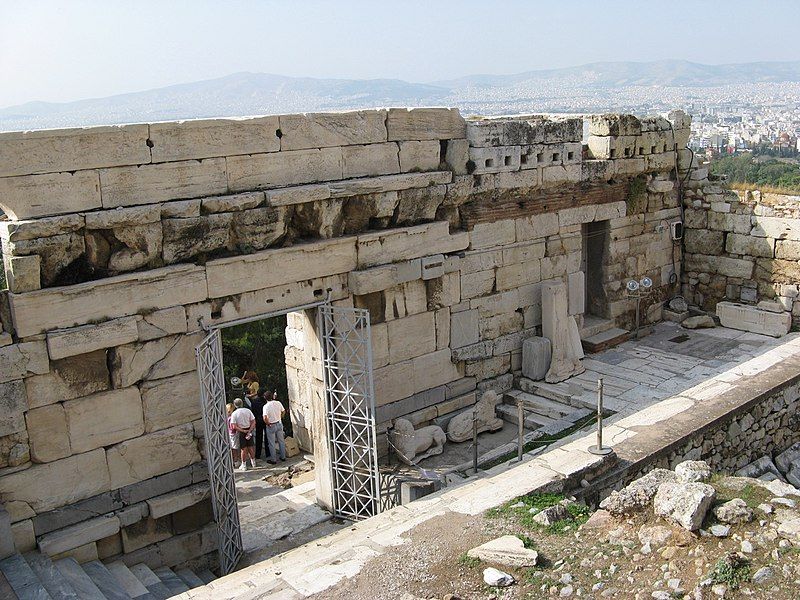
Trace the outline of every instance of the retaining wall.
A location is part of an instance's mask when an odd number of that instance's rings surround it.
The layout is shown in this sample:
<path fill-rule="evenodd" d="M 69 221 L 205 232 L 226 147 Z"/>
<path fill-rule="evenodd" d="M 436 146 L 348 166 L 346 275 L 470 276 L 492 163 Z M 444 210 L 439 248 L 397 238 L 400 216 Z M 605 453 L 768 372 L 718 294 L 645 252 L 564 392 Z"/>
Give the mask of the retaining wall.
<path fill-rule="evenodd" d="M 569 286 L 569 312 L 582 324 L 585 311 L 585 224 L 607 221 L 599 280 L 603 296 L 595 309 L 622 326 L 632 327 L 634 306 L 624 290 L 627 279 L 653 278 L 656 288 L 642 311 L 647 322 L 660 319 L 660 301 L 678 291 L 670 283 L 680 266 L 680 251 L 669 238 L 669 223 L 681 215 L 673 169 L 688 136 L 688 118 L 678 110 L 667 119 L 609 115 L 590 117 L 588 145 L 581 144 L 582 118 L 535 117 L 466 120 L 454 109 L 390 109 L 336 114 L 290 115 L 0 134 L 0 206 L 10 218 L 0 223 L 9 293 L 4 297 L 0 341 L 0 499 L 11 513 L 18 549 L 59 550 L 82 558 L 122 556 L 125 561 L 173 565 L 214 550 L 215 538 L 204 481 L 203 434 L 194 351 L 206 327 L 328 299 L 336 304 L 370 309 L 379 443 L 384 448 L 391 419 L 408 415 L 417 425 L 443 419 L 472 405 L 482 389 L 508 387 L 520 363 L 523 338 L 541 333 L 540 282 L 559 278 Z M 297 313 L 289 318 L 287 360 L 294 427 L 307 450 L 324 441 L 318 347 L 312 313 Z"/>

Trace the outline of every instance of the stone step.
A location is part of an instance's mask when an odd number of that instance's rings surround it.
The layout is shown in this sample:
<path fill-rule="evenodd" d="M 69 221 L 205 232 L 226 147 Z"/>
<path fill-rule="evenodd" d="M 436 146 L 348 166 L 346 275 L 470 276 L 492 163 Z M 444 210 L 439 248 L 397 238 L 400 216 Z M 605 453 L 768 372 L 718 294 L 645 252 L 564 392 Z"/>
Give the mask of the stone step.
<path fill-rule="evenodd" d="M 515 425 L 518 425 L 518 412 L 516 406 L 509 404 L 498 404 L 496 408 L 497 415 L 504 420 Z M 526 412 L 524 418 L 524 429 L 533 430 L 539 429 L 542 425 L 538 420 L 533 418 L 533 416 Z M 543 417 L 539 417 L 541 420 Z"/>
<path fill-rule="evenodd" d="M 151 569 L 143 563 L 139 563 L 130 567 L 130 571 L 134 574 L 147 589 L 150 594 L 157 600 L 165 600 L 173 595 L 169 589 Z"/>
<path fill-rule="evenodd" d="M 105 596 L 96 585 L 89 576 L 73 558 L 65 558 L 53 562 L 57 568 L 75 591 L 81 600 L 105 600 Z"/>
<path fill-rule="evenodd" d="M 627 331 L 616 327 L 581 340 L 585 353 L 595 353 L 615 347 L 621 344 L 629 339 L 631 334 Z"/>
<path fill-rule="evenodd" d="M 205 582 L 201 578 L 188 568 L 179 569 L 174 571 L 184 582 L 187 586 L 191 589 L 205 585 Z"/>
<path fill-rule="evenodd" d="M 585 314 L 583 327 L 580 330 L 580 336 L 581 340 L 591 337 L 609 330 L 615 327 L 615 322 L 612 320 Z"/>
<path fill-rule="evenodd" d="M 88 575 L 103 594 L 107 600 L 132 600 L 131 596 L 126 592 L 124 588 L 114 575 L 110 572 L 106 566 L 98 560 L 94 560 L 81 565 L 84 571 Z"/>
<path fill-rule="evenodd" d="M 515 405 L 517 400 L 522 400 L 526 410 L 552 419 L 558 419 L 572 411 L 572 407 L 566 404 L 540 396 L 519 390 L 513 390 L 505 394 L 505 402 Z"/>
<path fill-rule="evenodd" d="M 109 571 L 116 579 L 129 596 L 135 600 L 152 600 L 153 596 L 149 592 L 142 582 L 135 576 L 125 564 L 120 561 L 116 561 L 106 565 Z"/>
<path fill-rule="evenodd" d="M 174 596 L 185 592 L 189 590 L 189 588 L 183 580 L 173 571 L 168 567 L 160 567 L 153 570 L 153 571 Z"/>
<path fill-rule="evenodd" d="M 38 552 L 29 552 L 23 555 L 26 561 L 37 576 L 39 580 L 48 592 L 52 598 L 62 600 L 79 600 L 79 596 L 76 592 L 53 563 L 50 558 Z"/>
<path fill-rule="evenodd" d="M 7 598 L 11 600 L 16 600 L 17 596 L 14 592 L 4 574 L 0 570 L 0 598 Z"/>
<path fill-rule="evenodd" d="M 565 383 L 552 384 L 541 381 L 535 381 L 525 378 L 520 378 L 519 382 L 519 386 L 522 391 L 566 404 L 569 404 L 571 400 L 571 395 L 569 391 L 569 385 Z"/>
<path fill-rule="evenodd" d="M 214 581 L 217 577 L 208 569 L 203 569 L 196 574 L 201 578 L 206 585 Z"/>
<path fill-rule="evenodd" d="M 14 593 L 19 600 L 53 600 L 52 598 L 32 568 L 20 554 L 14 554 L 0 561 L 0 569 Z"/>

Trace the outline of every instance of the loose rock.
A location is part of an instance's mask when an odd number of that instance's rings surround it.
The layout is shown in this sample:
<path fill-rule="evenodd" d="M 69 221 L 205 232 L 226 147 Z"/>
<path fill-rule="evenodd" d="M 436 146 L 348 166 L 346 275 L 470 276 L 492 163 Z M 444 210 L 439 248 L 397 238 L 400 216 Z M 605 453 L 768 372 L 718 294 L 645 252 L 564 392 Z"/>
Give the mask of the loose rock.
<path fill-rule="evenodd" d="M 494 568 L 490 567 L 484 570 L 483 575 L 483 580 L 487 585 L 495 587 L 507 587 L 514 584 L 515 580 L 513 576 Z"/>
<path fill-rule="evenodd" d="M 714 509 L 714 514 L 720 522 L 730 524 L 736 524 L 750 522 L 753 517 L 753 512 L 742 499 L 735 498 Z"/>
<path fill-rule="evenodd" d="M 678 464 L 675 468 L 675 473 L 680 481 L 685 482 L 707 482 L 711 477 L 712 473 L 708 464 L 704 461 L 685 461 Z"/>
<path fill-rule="evenodd" d="M 716 497 L 716 493 L 713 487 L 703 483 L 679 483 L 665 482 L 659 487 L 654 500 L 654 509 L 656 514 L 668 518 L 686 529 L 693 531 L 700 528 L 707 512 Z"/>
<path fill-rule="evenodd" d="M 512 535 L 505 535 L 467 551 L 467 555 L 472 558 L 476 558 L 484 561 L 510 567 L 532 567 L 537 564 L 538 554 L 535 550 L 525 548 L 522 540 Z"/>

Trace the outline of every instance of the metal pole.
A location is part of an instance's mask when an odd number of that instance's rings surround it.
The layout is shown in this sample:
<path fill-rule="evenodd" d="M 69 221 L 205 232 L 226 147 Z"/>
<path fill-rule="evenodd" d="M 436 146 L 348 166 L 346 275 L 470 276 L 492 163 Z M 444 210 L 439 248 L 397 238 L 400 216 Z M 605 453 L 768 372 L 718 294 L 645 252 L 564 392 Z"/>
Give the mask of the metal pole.
<path fill-rule="evenodd" d="M 478 467 L 478 429 L 477 412 L 475 409 L 473 412 L 473 436 L 472 434 L 473 442 L 473 468 L 475 473 L 477 473 Z"/>
<path fill-rule="evenodd" d="M 518 461 L 522 461 L 524 446 L 523 440 L 524 436 L 524 411 L 522 399 L 518 397 L 517 402 L 518 424 Z"/>
<path fill-rule="evenodd" d="M 613 450 L 609 447 L 604 447 L 602 438 L 603 416 L 603 378 L 598 378 L 598 395 L 596 420 L 597 424 L 597 444 L 589 447 L 588 451 L 593 454 L 598 455 L 605 455 L 610 454 Z"/>

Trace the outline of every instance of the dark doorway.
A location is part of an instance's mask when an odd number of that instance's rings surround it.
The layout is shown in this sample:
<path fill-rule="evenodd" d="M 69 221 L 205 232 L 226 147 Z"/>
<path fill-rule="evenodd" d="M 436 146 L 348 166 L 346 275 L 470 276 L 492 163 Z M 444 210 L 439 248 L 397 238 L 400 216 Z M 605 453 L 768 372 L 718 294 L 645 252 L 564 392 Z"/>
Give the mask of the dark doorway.
<path fill-rule="evenodd" d="M 584 263 L 586 278 L 586 314 L 604 318 L 608 317 L 608 304 L 605 289 L 604 272 L 607 259 L 610 226 L 608 220 L 591 222 L 583 225 L 583 238 Z"/>

